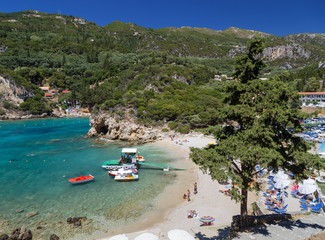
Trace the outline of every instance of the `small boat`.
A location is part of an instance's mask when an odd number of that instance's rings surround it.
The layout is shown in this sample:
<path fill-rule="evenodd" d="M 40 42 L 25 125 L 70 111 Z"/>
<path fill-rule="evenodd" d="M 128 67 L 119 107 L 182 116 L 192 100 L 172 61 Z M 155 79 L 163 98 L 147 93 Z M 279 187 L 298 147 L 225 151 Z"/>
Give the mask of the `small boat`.
<path fill-rule="evenodd" d="M 117 175 L 125 173 L 127 174 L 128 173 L 132 174 L 130 173 L 134 173 L 136 174 L 138 172 L 137 169 L 127 169 L 121 168 L 115 171 L 113 170 L 108 171 L 108 173 L 110 176 L 114 176 L 115 177 Z"/>
<path fill-rule="evenodd" d="M 133 173 L 124 173 L 122 174 L 117 174 L 114 179 L 116 181 L 131 181 L 138 180 L 138 175 L 137 175 Z"/>
<path fill-rule="evenodd" d="M 94 177 L 93 176 L 89 174 L 88 176 L 82 176 L 70 179 L 69 180 L 70 183 L 75 184 L 83 183 L 88 182 L 94 180 Z"/>
<path fill-rule="evenodd" d="M 138 167 L 138 163 L 141 162 L 145 162 L 145 158 L 144 160 L 143 156 L 140 156 L 137 148 L 123 148 L 121 152 L 121 156 L 119 160 L 115 159 L 116 160 L 111 160 L 105 161 L 102 165 L 102 167 L 108 170 L 116 170 L 122 167 L 123 164 L 132 165 L 136 165 L 136 167 Z"/>

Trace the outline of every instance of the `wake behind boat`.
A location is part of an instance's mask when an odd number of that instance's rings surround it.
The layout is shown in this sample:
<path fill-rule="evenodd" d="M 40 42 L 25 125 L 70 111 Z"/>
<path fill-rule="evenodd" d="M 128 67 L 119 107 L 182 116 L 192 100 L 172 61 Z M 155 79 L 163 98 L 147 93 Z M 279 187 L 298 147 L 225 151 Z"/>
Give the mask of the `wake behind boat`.
<path fill-rule="evenodd" d="M 88 176 L 82 176 L 70 179 L 69 180 L 70 183 L 74 184 L 78 184 L 87 182 L 95 180 L 94 179 L 94 177 L 93 176 L 89 174 Z"/>

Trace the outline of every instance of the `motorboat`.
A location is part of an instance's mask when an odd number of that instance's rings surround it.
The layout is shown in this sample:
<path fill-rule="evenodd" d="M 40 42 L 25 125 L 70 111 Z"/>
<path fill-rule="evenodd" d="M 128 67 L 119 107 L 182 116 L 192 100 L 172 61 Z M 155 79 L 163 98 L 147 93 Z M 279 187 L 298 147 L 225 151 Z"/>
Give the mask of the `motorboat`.
<path fill-rule="evenodd" d="M 138 172 L 135 166 L 129 165 L 123 165 L 122 168 L 118 168 L 117 170 L 109 170 L 108 173 L 110 176 L 114 176 L 125 173 L 127 174 L 128 173 L 136 173 Z"/>
<path fill-rule="evenodd" d="M 138 180 L 138 175 L 137 175 L 134 173 L 123 173 L 121 174 L 117 174 L 114 179 L 116 181 L 131 181 Z"/>
<path fill-rule="evenodd" d="M 74 184 L 78 184 L 87 182 L 95 180 L 94 179 L 94 177 L 93 176 L 89 174 L 88 176 L 82 176 L 70 179 L 69 180 L 70 183 Z"/>
<path fill-rule="evenodd" d="M 145 162 L 145 159 L 141 156 L 139 156 L 139 152 L 138 152 L 137 148 L 123 148 L 121 152 L 121 156 L 119 160 L 111 160 L 105 161 L 102 165 L 102 167 L 108 170 L 116 170 L 123 167 L 122 166 L 125 164 L 128 165 L 133 165 L 137 167 L 139 162 Z"/>

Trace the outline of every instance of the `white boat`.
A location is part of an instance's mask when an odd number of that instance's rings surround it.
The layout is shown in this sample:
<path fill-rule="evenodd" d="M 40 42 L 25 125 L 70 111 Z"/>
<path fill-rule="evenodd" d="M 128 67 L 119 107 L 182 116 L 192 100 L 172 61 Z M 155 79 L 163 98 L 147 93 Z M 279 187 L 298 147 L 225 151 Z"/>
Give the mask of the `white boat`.
<path fill-rule="evenodd" d="M 128 174 L 134 173 L 136 174 L 138 172 L 135 165 L 123 165 L 123 167 L 116 170 L 109 170 L 108 173 L 110 176 L 114 176 L 122 174 L 126 174 L 130 173 Z"/>
<path fill-rule="evenodd" d="M 117 174 L 114 179 L 116 181 L 131 181 L 138 180 L 138 175 L 137 175 L 133 173 L 124 173 L 122 174 Z"/>
<path fill-rule="evenodd" d="M 145 162 L 145 160 L 142 155 L 141 157 L 139 154 L 140 154 L 137 149 L 138 148 L 123 148 L 121 152 L 122 155 L 121 158 L 125 158 L 125 159 L 129 158 L 132 159 L 136 159 L 136 161 L 141 162 Z"/>

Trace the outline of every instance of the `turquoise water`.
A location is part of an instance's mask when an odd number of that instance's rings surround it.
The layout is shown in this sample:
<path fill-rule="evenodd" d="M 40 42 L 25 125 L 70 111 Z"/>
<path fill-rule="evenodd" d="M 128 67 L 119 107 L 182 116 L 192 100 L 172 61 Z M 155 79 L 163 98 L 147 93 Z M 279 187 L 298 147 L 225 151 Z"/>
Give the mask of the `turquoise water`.
<path fill-rule="evenodd" d="M 116 159 L 120 157 L 121 145 L 83 137 L 89 129 L 89 120 L 84 118 L 71 118 L 69 119 L 52 119 L 4 122 L 0 122 L 0 220 L 8 220 L 2 227 L 2 231 L 25 225 L 35 231 L 35 239 L 41 239 L 51 232 L 56 232 L 59 236 L 70 237 L 76 233 L 90 233 L 101 228 L 109 229 L 134 220 L 152 208 L 152 201 L 172 180 L 175 174 L 153 169 L 139 169 L 139 181 L 133 182 L 115 182 L 100 165 L 108 159 Z M 138 147 L 141 153 L 147 161 L 153 163 L 168 164 L 173 161 L 172 156 L 155 146 L 149 144 Z M 87 226 L 78 231 L 66 225 L 66 218 L 85 215 L 89 220 Z M 69 178 L 91 174 L 95 177 L 95 181 L 78 185 L 73 185 L 68 182 Z M 27 219 L 26 214 L 33 211 L 38 211 L 38 215 Z M 46 230 L 37 230 L 36 226 L 44 225 Z"/>

